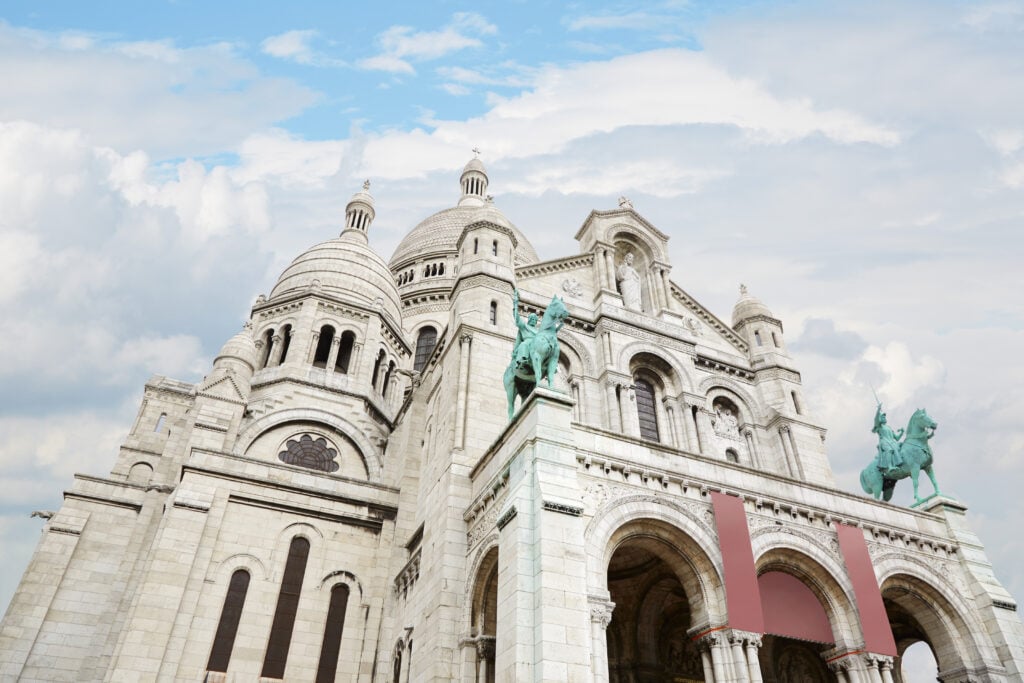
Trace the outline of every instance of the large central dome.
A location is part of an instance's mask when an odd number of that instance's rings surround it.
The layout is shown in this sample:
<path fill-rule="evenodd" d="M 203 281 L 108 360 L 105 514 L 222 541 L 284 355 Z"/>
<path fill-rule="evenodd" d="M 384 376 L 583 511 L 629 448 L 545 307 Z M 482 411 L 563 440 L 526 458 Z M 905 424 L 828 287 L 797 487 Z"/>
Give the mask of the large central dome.
<path fill-rule="evenodd" d="M 517 240 L 515 255 L 515 265 L 536 263 L 539 259 L 533 247 L 521 232 L 494 206 L 486 195 L 487 177 L 483 164 L 475 157 L 465 167 L 460 180 L 462 196 L 457 206 L 437 212 L 421 222 L 406 235 L 396 249 L 390 261 L 391 270 L 398 270 L 415 261 L 457 251 L 456 245 L 465 227 L 477 221 L 485 220 L 511 229 Z"/>

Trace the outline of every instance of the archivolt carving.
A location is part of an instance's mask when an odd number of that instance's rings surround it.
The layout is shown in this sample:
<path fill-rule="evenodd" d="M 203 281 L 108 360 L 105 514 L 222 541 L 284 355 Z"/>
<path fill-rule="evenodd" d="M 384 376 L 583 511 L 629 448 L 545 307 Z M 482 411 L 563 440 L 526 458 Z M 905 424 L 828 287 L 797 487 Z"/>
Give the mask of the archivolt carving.
<path fill-rule="evenodd" d="M 635 341 L 623 348 L 619 354 L 616 367 L 624 369 L 629 368 L 631 359 L 638 354 L 647 353 L 665 362 L 672 370 L 674 375 L 674 386 L 670 393 L 676 395 L 683 391 L 689 391 L 693 385 L 692 380 L 674 354 L 666 352 L 664 346 L 643 341 Z"/>
<path fill-rule="evenodd" d="M 581 368 L 583 376 L 592 377 L 594 372 L 594 367 L 591 357 L 584 344 L 573 334 L 563 330 L 559 336 L 559 340 L 571 349 L 578 357 L 583 367 Z"/>
<path fill-rule="evenodd" d="M 714 375 L 703 378 L 697 389 L 696 393 L 709 397 L 712 390 L 717 387 L 721 387 L 734 394 L 745 406 L 752 417 L 752 422 L 762 422 L 764 417 L 762 413 L 760 403 L 739 383 L 732 379 L 721 375 Z M 707 406 L 710 410 L 710 399 Z"/>

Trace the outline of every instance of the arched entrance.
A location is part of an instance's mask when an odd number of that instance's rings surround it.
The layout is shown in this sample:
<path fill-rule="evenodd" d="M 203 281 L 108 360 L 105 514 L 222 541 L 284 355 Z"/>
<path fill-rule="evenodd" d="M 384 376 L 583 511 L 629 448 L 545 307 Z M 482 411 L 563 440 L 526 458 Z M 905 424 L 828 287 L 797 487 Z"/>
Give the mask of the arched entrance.
<path fill-rule="evenodd" d="M 661 521 L 641 520 L 629 524 L 615 534 L 615 544 L 607 569 L 607 591 L 616 608 L 607 629 L 608 679 L 610 683 L 652 683 L 666 681 L 685 683 L 705 680 L 701 653 L 691 634 L 695 626 L 709 623 L 709 611 L 705 599 L 706 583 L 717 584 L 717 575 L 707 558 L 683 532 Z"/>
<path fill-rule="evenodd" d="M 471 632 L 475 642 L 475 674 L 472 680 L 476 683 L 495 683 L 495 668 L 498 590 L 498 548 L 494 547 L 486 554 L 477 571 L 471 607 Z"/>

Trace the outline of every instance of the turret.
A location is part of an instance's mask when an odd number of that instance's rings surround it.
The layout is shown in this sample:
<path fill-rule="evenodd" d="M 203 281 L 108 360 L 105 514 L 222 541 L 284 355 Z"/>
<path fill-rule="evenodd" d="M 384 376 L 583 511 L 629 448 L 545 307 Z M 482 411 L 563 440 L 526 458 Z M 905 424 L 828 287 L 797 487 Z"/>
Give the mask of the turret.
<path fill-rule="evenodd" d="M 343 236 L 350 234 L 362 235 L 365 240 L 369 228 L 375 217 L 375 213 L 373 197 L 369 194 L 370 180 L 363 182 L 362 190 L 354 194 L 346 206 L 346 216 L 345 227 L 341 234 Z"/>
<path fill-rule="evenodd" d="M 740 284 L 740 297 L 734 307 L 732 317 L 732 326 L 748 343 L 751 361 L 755 363 L 770 362 L 789 366 L 789 356 L 784 344 L 782 321 L 774 317 L 770 309 L 759 299 L 750 294 L 746 286 Z"/>

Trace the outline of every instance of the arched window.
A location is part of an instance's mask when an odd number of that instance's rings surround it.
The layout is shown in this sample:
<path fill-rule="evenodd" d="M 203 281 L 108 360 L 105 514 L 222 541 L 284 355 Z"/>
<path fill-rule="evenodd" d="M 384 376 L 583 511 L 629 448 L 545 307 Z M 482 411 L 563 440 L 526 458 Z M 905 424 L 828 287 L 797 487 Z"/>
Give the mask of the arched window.
<path fill-rule="evenodd" d="M 726 448 L 726 461 L 733 463 L 739 463 L 739 455 L 736 449 L 730 448 Z"/>
<path fill-rule="evenodd" d="M 414 361 L 413 371 L 422 371 L 433 352 L 436 344 L 437 332 L 435 328 L 427 325 L 418 332 Z"/>
<path fill-rule="evenodd" d="M 772 331 L 771 334 L 773 344 L 775 347 L 779 347 L 780 345 L 775 331 Z"/>
<path fill-rule="evenodd" d="M 329 325 L 323 325 L 320 330 L 313 362 L 314 367 L 325 368 L 330 354 L 331 345 L 334 337 L 335 331 L 333 327 Z"/>
<path fill-rule="evenodd" d="M 439 264 L 439 275 L 444 275 L 445 269 L 445 265 L 443 262 Z"/>
<path fill-rule="evenodd" d="M 265 331 L 262 339 L 263 343 L 263 347 L 259 366 L 261 369 L 266 367 L 270 357 L 273 343 L 274 330 L 272 328 Z"/>
<path fill-rule="evenodd" d="M 648 440 L 659 441 L 659 435 L 654 386 L 643 378 L 635 378 L 634 387 L 641 437 Z"/>
<path fill-rule="evenodd" d="M 393 374 L 396 366 L 394 361 L 391 361 L 385 373 L 380 391 L 382 397 L 386 399 Z"/>
<path fill-rule="evenodd" d="M 489 319 L 491 324 L 496 326 L 497 322 L 497 301 L 490 301 Z"/>
<path fill-rule="evenodd" d="M 292 338 L 292 325 L 289 324 L 284 326 L 281 332 L 281 338 L 282 350 L 280 357 L 279 364 L 283 364 L 286 360 Z"/>
<path fill-rule="evenodd" d="M 164 427 L 166 421 L 167 415 L 166 413 L 161 413 L 158 419 L 154 428 L 154 432 L 158 433 L 162 431 Z"/>
<path fill-rule="evenodd" d="M 762 341 L 761 336 L 759 331 L 755 331 L 754 333 L 755 341 L 757 346 L 761 346 L 762 345 Z"/>
<path fill-rule="evenodd" d="M 478 252 L 478 238 L 474 238 L 473 247 L 473 254 L 477 254 Z"/>
<path fill-rule="evenodd" d="M 383 349 L 379 351 L 379 352 L 376 358 L 371 378 L 371 386 L 377 389 L 381 366 L 385 358 L 385 353 Z"/>
<path fill-rule="evenodd" d="M 285 567 L 281 588 L 271 628 L 270 636 L 264 661 L 261 676 L 265 678 L 283 678 L 296 616 L 297 608 L 310 548 L 309 541 L 301 537 L 295 537 L 291 543 Z"/>
<path fill-rule="evenodd" d="M 226 672 L 228 667 L 250 580 L 250 573 L 242 568 L 232 573 L 207 666 L 207 671 Z"/>
<path fill-rule="evenodd" d="M 403 648 L 401 643 L 397 643 L 393 659 L 392 683 L 400 683 L 401 677 Z"/>
<path fill-rule="evenodd" d="M 352 331 L 347 331 L 342 334 L 334 371 L 342 373 L 348 373 L 355 340 L 355 335 Z"/>
<path fill-rule="evenodd" d="M 796 391 L 791 391 L 791 396 L 794 408 L 797 414 L 802 414 L 802 410 Z"/>
<path fill-rule="evenodd" d="M 315 683 L 331 683 L 335 680 L 347 606 L 350 591 L 346 584 L 338 584 L 332 588 L 324 635 L 322 643 L 318 668 Z"/>
<path fill-rule="evenodd" d="M 497 257 L 498 253 L 498 242 L 499 241 L 495 240 L 492 243 L 492 255 Z"/>

